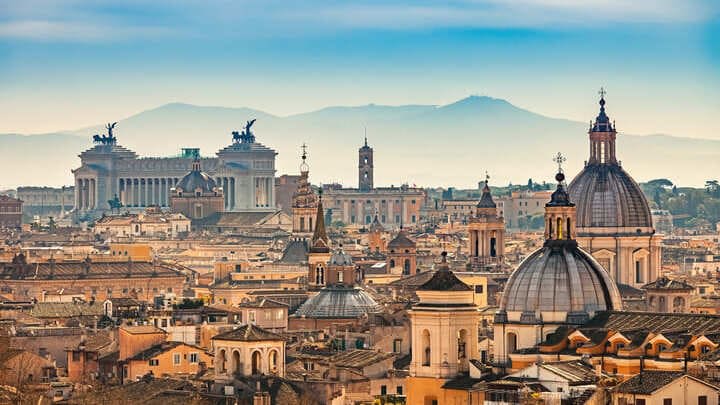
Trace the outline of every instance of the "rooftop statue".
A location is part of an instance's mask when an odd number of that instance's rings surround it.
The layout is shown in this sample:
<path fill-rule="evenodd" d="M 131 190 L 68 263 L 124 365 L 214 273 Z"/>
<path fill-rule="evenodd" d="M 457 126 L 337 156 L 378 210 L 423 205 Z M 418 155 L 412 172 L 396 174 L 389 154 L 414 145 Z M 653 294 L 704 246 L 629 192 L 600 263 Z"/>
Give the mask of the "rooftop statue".
<path fill-rule="evenodd" d="M 256 119 L 251 119 L 253 120 L 247 121 L 242 132 L 234 131 L 232 133 L 234 143 L 255 143 L 255 137 L 251 130 L 251 128 L 256 121 Z"/>
<path fill-rule="evenodd" d="M 109 145 L 113 145 L 117 143 L 117 138 L 113 136 L 113 130 L 118 122 L 111 123 L 113 124 L 108 123 L 105 128 L 108 130 L 108 135 L 104 135 L 100 136 L 99 134 L 95 134 L 92 138 L 94 143 L 98 144 Z"/>

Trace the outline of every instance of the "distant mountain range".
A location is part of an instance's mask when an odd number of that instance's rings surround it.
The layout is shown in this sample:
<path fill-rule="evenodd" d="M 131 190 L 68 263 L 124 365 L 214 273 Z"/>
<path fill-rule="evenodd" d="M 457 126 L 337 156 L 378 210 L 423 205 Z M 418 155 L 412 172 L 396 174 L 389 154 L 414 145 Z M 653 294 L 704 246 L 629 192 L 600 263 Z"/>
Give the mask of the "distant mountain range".
<path fill-rule="evenodd" d="M 472 96 L 444 106 L 433 105 L 330 107 L 316 111 L 283 117 L 247 108 L 208 107 L 177 103 L 169 104 L 120 120 L 114 132 L 120 144 L 145 156 L 167 156 L 179 153 L 181 147 L 200 147 L 202 155 L 211 155 L 231 142 L 231 131 L 240 129 L 247 119 L 258 118 L 254 130 L 258 141 L 278 151 L 278 174 L 298 172 L 300 144 L 308 143 L 311 179 L 314 183 L 338 181 L 350 186 L 356 186 L 357 148 L 362 145 L 365 127 L 369 144 L 375 149 L 375 180 L 378 185 L 398 185 L 405 182 L 422 186 L 475 187 L 488 170 L 495 184 L 507 184 L 510 180 L 525 183 L 529 177 L 539 181 L 552 179 L 555 168 L 550 158 L 560 150 L 568 157 L 567 172 L 573 174 L 580 170 L 588 154 L 587 123 L 546 117 L 517 107 L 502 99 Z M 102 125 L 77 130 L 38 135 L 0 134 L 0 147 L 3 170 L 0 174 L 0 189 L 22 185 L 55 185 L 72 184 L 71 169 L 79 166 L 78 154 L 91 145 L 91 136 L 104 130 Z M 638 181 L 664 177 L 683 185 L 701 185 L 720 170 L 720 141 L 657 135 L 640 136 L 621 134 L 618 138 L 618 155 L 626 168 Z M 608 105 L 608 115 L 621 121 L 630 119 Z M 590 111 L 587 120 L 594 117 L 597 111 Z"/>

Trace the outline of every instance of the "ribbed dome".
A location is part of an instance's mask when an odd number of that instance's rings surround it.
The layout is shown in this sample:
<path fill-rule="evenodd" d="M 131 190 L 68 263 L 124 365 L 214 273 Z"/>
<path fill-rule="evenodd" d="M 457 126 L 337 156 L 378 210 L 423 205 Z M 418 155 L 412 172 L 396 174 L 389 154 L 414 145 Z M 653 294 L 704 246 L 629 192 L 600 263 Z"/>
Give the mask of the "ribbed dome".
<path fill-rule="evenodd" d="M 198 189 L 200 189 L 202 193 L 212 193 L 217 186 L 215 181 L 207 174 L 198 170 L 193 170 L 187 174 L 177 183 L 176 188 L 179 188 L 186 192 L 194 192 Z"/>
<path fill-rule="evenodd" d="M 380 312 L 382 308 L 369 294 L 359 287 L 348 287 L 338 285 L 322 288 L 319 293 L 309 299 L 299 307 L 295 314 L 297 316 L 303 316 L 309 318 L 343 318 L 354 319 L 364 315 Z"/>
<path fill-rule="evenodd" d="M 525 323 L 535 323 L 541 320 L 548 322 L 566 322 L 576 324 L 582 323 L 592 317 L 596 311 L 609 310 L 620 310 L 622 306 L 621 297 L 617 287 L 605 269 L 590 255 L 578 247 L 576 242 L 571 239 L 561 241 L 548 241 L 544 247 L 531 254 L 512 274 L 505 287 L 498 314 L 500 322 L 507 322 L 508 318 L 520 315 L 519 321 Z"/>
<path fill-rule="evenodd" d="M 569 187 L 570 199 L 577 204 L 577 220 L 578 234 L 582 235 L 588 231 L 582 228 L 633 228 L 630 232 L 636 232 L 639 228 L 641 233 L 652 232 L 652 220 L 650 211 L 646 198 L 637 183 L 618 164 L 589 164 L 574 178 Z"/>

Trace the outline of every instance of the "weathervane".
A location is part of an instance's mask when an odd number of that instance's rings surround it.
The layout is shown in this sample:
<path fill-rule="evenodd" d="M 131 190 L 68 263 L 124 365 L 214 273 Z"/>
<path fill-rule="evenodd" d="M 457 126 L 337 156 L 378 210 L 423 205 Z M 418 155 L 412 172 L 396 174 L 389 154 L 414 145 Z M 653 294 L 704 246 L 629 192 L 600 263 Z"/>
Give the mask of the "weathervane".
<path fill-rule="evenodd" d="M 600 97 L 604 99 L 605 94 L 606 96 L 606 91 L 603 86 L 602 88 L 601 86 L 601 88 L 598 93 L 598 94 L 602 96 Z"/>

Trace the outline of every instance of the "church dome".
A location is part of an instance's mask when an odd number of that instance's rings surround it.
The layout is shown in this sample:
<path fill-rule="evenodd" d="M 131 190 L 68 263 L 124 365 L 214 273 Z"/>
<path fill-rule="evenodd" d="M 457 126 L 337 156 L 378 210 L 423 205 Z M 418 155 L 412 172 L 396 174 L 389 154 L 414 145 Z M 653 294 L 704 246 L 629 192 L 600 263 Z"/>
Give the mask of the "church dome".
<path fill-rule="evenodd" d="M 601 89 L 600 112 L 588 132 L 590 144 L 590 156 L 583 170 L 574 178 L 569 187 L 569 198 L 577 204 L 577 227 L 581 235 L 595 235 L 624 233 L 643 234 L 650 234 L 654 233 L 649 205 L 639 186 L 619 164 L 616 154 L 616 128 L 607 115 L 605 109 L 604 89 Z M 627 228 L 621 230 L 616 228 Z"/>
<path fill-rule="evenodd" d="M 547 322 L 565 322 L 579 324 L 593 316 L 595 312 L 606 310 L 620 310 L 622 306 L 621 298 L 617 287 L 605 269 L 589 254 L 579 248 L 574 240 L 545 243 L 544 247 L 534 252 L 518 266 L 507 282 L 500 305 L 500 312 L 509 317 L 515 312 L 515 318 L 519 317 L 520 322 L 534 323 L 543 320 Z"/>
<path fill-rule="evenodd" d="M 382 308 L 367 292 L 358 287 L 350 287 L 338 285 L 324 287 L 317 295 L 310 298 L 298 308 L 295 315 L 301 317 L 312 318 L 355 319 L 365 315 L 380 312 Z"/>
<path fill-rule="evenodd" d="M 206 173 L 201 171 L 199 161 L 197 160 L 193 162 L 193 169 L 187 174 L 176 184 L 175 188 L 181 189 L 182 191 L 189 192 L 194 192 L 199 189 L 203 194 L 208 193 L 212 193 L 217 187 L 216 182 Z"/>
<path fill-rule="evenodd" d="M 574 238 L 576 233 L 575 219 L 577 206 L 569 199 L 564 182 L 565 177 L 560 167 L 556 178 L 558 185 L 550 200 L 545 206 L 545 245 L 528 256 L 511 275 L 506 284 L 495 320 L 498 323 L 518 322 L 528 324 L 551 323 L 565 323 L 577 325 L 585 322 L 599 311 L 622 310 L 622 300 L 617 286 L 608 273 L 591 255 L 580 248 Z M 564 159 L 559 153 L 556 162 L 560 165 Z"/>
<path fill-rule="evenodd" d="M 618 164 L 589 164 L 574 178 L 569 187 L 570 199 L 577 204 L 577 228 L 633 228 L 632 232 L 637 232 L 637 228 L 643 233 L 652 232 L 652 219 L 648 203 L 638 184 Z"/>

